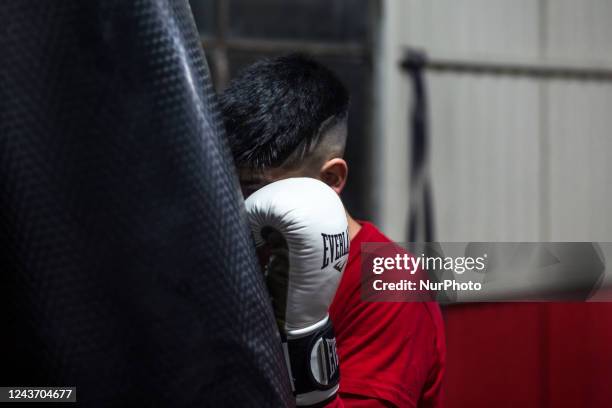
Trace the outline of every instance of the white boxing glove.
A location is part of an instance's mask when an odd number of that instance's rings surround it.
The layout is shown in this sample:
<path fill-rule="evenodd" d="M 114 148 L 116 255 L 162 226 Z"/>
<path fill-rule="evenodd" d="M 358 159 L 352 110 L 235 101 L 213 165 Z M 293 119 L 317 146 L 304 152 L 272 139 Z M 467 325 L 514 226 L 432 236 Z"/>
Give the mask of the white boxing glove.
<path fill-rule="evenodd" d="M 323 182 L 312 178 L 290 178 L 271 183 L 252 194 L 245 202 L 247 213 L 258 251 L 264 265 L 266 281 L 272 299 L 274 312 L 284 343 L 286 355 L 298 406 L 321 404 L 334 398 L 338 389 L 339 375 L 339 366 L 333 330 L 328 312 L 348 259 L 349 247 L 348 223 L 343 205 L 337 194 Z"/>

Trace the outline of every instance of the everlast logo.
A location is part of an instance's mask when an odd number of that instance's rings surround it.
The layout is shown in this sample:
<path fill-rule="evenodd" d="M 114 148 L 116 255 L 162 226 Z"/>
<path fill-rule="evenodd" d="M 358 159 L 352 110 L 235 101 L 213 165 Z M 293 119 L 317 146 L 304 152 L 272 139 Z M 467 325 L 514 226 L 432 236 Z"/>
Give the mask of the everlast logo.
<path fill-rule="evenodd" d="M 327 358 L 327 370 L 328 374 L 327 377 L 331 380 L 336 375 L 339 365 L 339 361 L 337 353 L 336 342 L 336 338 L 332 339 L 324 339 L 325 349 L 325 354 Z"/>
<path fill-rule="evenodd" d="M 336 342 L 335 338 L 329 338 L 323 337 L 317 341 L 315 346 L 317 349 L 317 365 L 310 370 L 316 370 L 318 375 L 315 375 L 315 381 L 326 388 L 330 388 L 339 382 L 339 360 L 337 352 Z M 329 332 L 324 335 L 326 336 L 334 334 Z"/>
<path fill-rule="evenodd" d="M 322 269 L 326 268 L 330 263 L 335 263 L 334 268 L 340 272 L 341 272 L 345 262 L 337 262 L 339 260 L 349 253 L 349 239 L 348 228 L 344 233 L 330 235 L 322 233 L 323 245 L 324 248 L 323 255 Z"/>

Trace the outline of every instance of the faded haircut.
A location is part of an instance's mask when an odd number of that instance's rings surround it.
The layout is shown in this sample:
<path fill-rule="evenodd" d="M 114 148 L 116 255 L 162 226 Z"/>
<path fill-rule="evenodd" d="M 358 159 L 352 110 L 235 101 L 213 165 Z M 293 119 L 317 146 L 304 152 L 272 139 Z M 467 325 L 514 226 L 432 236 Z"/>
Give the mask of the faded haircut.
<path fill-rule="evenodd" d="M 238 76 L 231 81 L 228 87 L 220 96 L 220 105 L 230 147 L 237 166 L 258 169 L 300 165 L 317 147 L 328 132 L 338 126 L 346 124 L 349 101 L 349 94 L 346 88 L 334 73 L 323 65 L 304 55 L 294 54 L 275 58 L 260 60 L 240 72 Z M 331 142 L 341 146 L 340 150 L 344 149 L 344 140 L 336 140 Z"/>

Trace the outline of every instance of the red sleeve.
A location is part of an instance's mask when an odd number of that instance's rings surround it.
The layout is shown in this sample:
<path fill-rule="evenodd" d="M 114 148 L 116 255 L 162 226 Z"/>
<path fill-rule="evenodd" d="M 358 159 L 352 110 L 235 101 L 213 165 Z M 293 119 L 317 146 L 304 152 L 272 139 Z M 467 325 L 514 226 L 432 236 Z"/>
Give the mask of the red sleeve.
<path fill-rule="evenodd" d="M 444 331 L 440 309 L 435 303 L 413 302 L 365 302 L 360 299 L 360 267 L 357 255 L 348 265 L 330 309 L 330 315 L 334 324 L 340 363 L 340 397 L 344 407 L 381 407 L 385 406 L 408 407 L 440 407 L 441 385 L 445 361 Z"/>
<path fill-rule="evenodd" d="M 398 407 L 416 407 L 421 399 L 433 401 L 429 406 L 437 406 L 439 382 L 438 377 L 434 372 L 437 365 L 436 334 L 435 327 L 424 303 L 367 303 L 363 302 L 352 314 L 352 320 L 359 323 L 350 328 L 350 335 L 343 336 L 347 331 L 341 331 L 337 336 L 341 375 L 340 395 L 353 394 L 387 401 Z M 434 387 L 428 390 L 429 383 Z"/>
<path fill-rule="evenodd" d="M 325 408 L 344 408 L 345 406 L 343 403 L 343 402 L 339 396 L 336 397 L 336 398 L 325 406 Z"/>
<path fill-rule="evenodd" d="M 357 395 L 345 394 L 341 395 L 343 396 L 339 396 L 333 400 L 330 404 L 326 405 L 326 408 L 343 408 L 347 407 L 354 408 L 388 408 L 392 406 L 387 402 L 377 399 Z"/>

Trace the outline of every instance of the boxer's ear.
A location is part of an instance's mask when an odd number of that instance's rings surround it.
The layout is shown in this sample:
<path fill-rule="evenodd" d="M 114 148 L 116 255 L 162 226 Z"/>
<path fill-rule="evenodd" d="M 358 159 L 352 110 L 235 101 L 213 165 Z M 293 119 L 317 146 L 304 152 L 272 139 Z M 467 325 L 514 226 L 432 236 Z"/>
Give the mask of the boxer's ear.
<path fill-rule="evenodd" d="M 325 162 L 321 168 L 320 173 L 320 179 L 339 194 L 341 193 L 346 183 L 348 171 L 348 167 L 346 161 L 341 158 L 334 158 Z"/>

